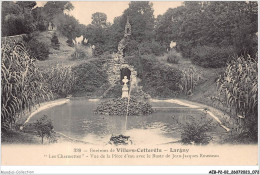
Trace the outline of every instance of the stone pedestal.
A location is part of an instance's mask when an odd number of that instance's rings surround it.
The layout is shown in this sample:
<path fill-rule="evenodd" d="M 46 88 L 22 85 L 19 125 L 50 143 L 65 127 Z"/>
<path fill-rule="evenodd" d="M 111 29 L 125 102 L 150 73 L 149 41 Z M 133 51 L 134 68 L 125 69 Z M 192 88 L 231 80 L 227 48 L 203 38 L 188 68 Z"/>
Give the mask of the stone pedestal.
<path fill-rule="evenodd" d="M 128 93 L 129 88 L 128 87 L 126 84 L 124 84 L 122 90 L 122 98 L 126 98 L 124 97 L 128 98 L 129 94 Z"/>

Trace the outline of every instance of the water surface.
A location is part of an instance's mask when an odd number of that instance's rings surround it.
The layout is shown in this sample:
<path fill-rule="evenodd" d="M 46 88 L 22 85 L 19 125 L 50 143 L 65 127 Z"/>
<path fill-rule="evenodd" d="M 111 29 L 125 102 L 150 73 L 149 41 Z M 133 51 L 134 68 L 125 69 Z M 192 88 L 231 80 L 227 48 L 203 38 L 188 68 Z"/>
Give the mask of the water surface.
<path fill-rule="evenodd" d="M 168 104 L 164 102 L 163 104 L 159 103 L 152 103 L 153 107 L 161 107 L 165 106 L 169 107 L 173 106 L 174 108 L 165 110 L 165 109 L 156 108 L 156 112 L 147 116 L 128 116 L 127 125 L 127 130 L 125 130 L 125 123 L 126 119 L 125 116 L 110 116 L 93 114 L 100 101 L 90 100 L 83 98 L 78 99 L 73 99 L 68 103 L 45 110 L 38 113 L 30 119 L 30 123 L 35 121 L 44 115 L 46 115 L 52 120 L 55 131 L 60 132 L 70 137 L 95 144 L 99 144 L 102 145 L 107 144 L 111 136 L 114 135 L 124 134 L 130 137 L 134 144 L 164 144 L 179 141 L 181 136 L 181 128 L 184 123 L 189 121 L 190 116 L 196 117 L 196 119 L 207 123 L 212 118 L 202 112 L 197 110 L 191 109 L 176 108 L 181 105 Z M 223 132 L 223 128 L 216 126 L 212 132 L 214 133 Z"/>

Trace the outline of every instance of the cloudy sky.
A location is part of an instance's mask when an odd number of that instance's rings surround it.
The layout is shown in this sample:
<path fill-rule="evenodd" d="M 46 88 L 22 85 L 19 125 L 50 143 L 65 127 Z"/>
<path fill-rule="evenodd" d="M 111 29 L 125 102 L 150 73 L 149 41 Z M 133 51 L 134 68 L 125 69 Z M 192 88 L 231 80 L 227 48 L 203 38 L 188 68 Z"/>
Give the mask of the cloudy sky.
<path fill-rule="evenodd" d="M 108 19 L 107 21 L 112 23 L 114 18 L 121 15 L 126 8 L 128 8 L 129 1 L 98 1 L 92 2 L 88 1 L 71 1 L 74 6 L 74 10 L 70 12 L 70 15 L 72 15 L 77 19 L 78 19 L 80 23 L 87 25 L 91 23 L 91 17 L 93 13 L 98 12 L 102 12 L 106 14 Z M 180 1 L 153 1 L 154 14 L 156 18 L 158 14 L 162 14 L 166 12 L 168 8 L 173 8 L 181 5 L 183 3 Z M 46 2 L 40 1 L 42 2 L 37 2 L 38 6 L 43 6 Z"/>

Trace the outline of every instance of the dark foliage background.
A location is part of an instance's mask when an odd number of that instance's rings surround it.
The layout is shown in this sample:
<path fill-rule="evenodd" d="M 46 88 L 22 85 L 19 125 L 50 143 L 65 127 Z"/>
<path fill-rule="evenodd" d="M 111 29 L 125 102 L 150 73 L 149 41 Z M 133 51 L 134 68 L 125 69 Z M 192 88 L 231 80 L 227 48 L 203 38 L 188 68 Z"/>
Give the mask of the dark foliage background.
<path fill-rule="evenodd" d="M 158 60 L 157 61 L 153 55 L 144 55 L 146 56 L 135 57 L 137 56 L 127 57 L 125 58 L 129 64 L 133 65 L 136 69 L 138 73 L 137 76 L 142 80 L 139 85 L 143 86 L 143 90 L 149 94 L 154 97 L 173 97 L 177 95 L 180 91 L 180 88 L 182 73 L 179 69 L 166 66 L 160 64 Z"/>

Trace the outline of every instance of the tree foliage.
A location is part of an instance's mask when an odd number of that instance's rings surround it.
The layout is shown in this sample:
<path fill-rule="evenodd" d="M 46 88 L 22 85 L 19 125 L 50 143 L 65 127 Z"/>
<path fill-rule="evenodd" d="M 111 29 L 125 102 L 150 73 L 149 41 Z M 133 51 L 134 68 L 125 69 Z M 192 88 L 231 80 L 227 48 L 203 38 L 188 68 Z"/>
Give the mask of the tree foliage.
<path fill-rule="evenodd" d="M 235 49 L 233 54 L 244 55 L 249 54 L 253 57 L 256 53 L 257 43 L 256 35 L 257 29 L 257 2 L 225 2 L 221 1 L 213 2 L 190 2 L 186 1 L 183 6 L 168 10 L 164 15 L 160 16 L 157 20 L 155 29 L 156 35 L 156 40 L 165 45 L 168 46 L 171 40 L 176 41 L 178 50 L 182 52 L 184 56 L 193 57 L 191 50 L 195 47 L 200 46 L 208 46 L 218 48 L 229 46 L 233 46 Z"/>
<path fill-rule="evenodd" d="M 44 5 L 43 9 L 46 20 L 51 21 L 55 19 L 55 17 L 61 14 L 66 10 L 68 11 L 73 10 L 74 7 L 73 6 L 71 3 L 72 2 L 64 1 L 49 1 Z"/>
<path fill-rule="evenodd" d="M 53 21 L 56 17 L 64 13 L 64 11 L 68 11 L 74 9 L 73 5 L 69 2 L 63 1 L 49 1 L 42 7 L 38 7 L 34 8 L 36 5 L 36 1 L 18 1 L 14 2 L 8 1 L 2 2 L 2 36 L 7 36 L 32 33 L 34 31 L 38 30 L 42 31 L 46 30 L 49 23 Z"/>
<path fill-rule="evenodd" d="M 2 36 L 6 36 L 23 34 L 27 34 L 32 32 L 37 29 L 36 28 L 35 23 L 33 17 L 30 12 L 35 5 L 35 1 L 27 2 L 12 2 L 4 1 L 6 2 L 2 2 L 2 14 L 1 18 L 2 24 Z"/>
<path fill-rule="evenodd" d="M 97 12 L 93 14 L 92 15 L 92 20 L 91 24 L 98 26 L 105 26 L 106 24 L 107 19 L 107 15 L 105 13 Z"/>
<path fill-rule="evenodd" d="M 132 31 L 132 38 L 138 42 L 146 41 L 150 41 L 153 39 L 154 35 L 153 31 L 154 27 L 154 23 L 155 21 L 153 13 L 154 12 L 152 3 L 147 1 L 133 1 L 129 3 L 129 8 L 124 11 L 122 16 L 120 19 L 120 26 L 123 30 L 124 28 L 127 20 L 127 16 L 129 17 L 129 21 L 131 25 Z"/>
<path fill-rule="evenodd" d="M 76 20 L 76 18 L 72 16 L 64 14 L 60 14 L 60 15 L 56 17 L 55 22 L 57 26 L 57 30 L 61 32 L 61 34 L 65 36 L 70 40 L 72 40 L 81 35 L 81 31 L 80 26 L 78 20 Z"/>
<path fill-rule="evenodd" d="M 43 144 L 44 138 L 45 137 L 49 139 L 52 139 L 54 136 L 54 128 L 51 120 L 48 119 L 48 116 L 45 115 L 39 119 L 35 122 L 33 124 L 34 130 L 36 131 L 36 135 L 39 137 L 41 137 L 42 144 Z"/>
<path fill-rule="evenodd" d="M 83 33 L 85 38 L 89 39 L 89 43 L 96 46 L 96 50 L 98 55 L 103 53 L 107 51 L 112 52 L 116 52 L 119 41 L 123 38 L 126 22 L 128 17 L 132 28 L 131 39 L 128 41 L 132 43 L 136 42 L 140 44 L 146 42 L 151 47 L 147 48 L 146 44 L 139 45 L 146 55 L 149 51 L 150 54 L 157 44 L 153 42 L 154 38 L 154 21 L 155 21 L 153 13 L 152 3 L 146 2 L 129 2 L 129 8 L 126 9 L 121 16 L 115 18 L 112 25 L 105 24 L 106 18 L 106 14 L 98 12 L 92 15 L 92 23 L 85 28 Z M 132 51 L 128 49 L 131 56 Z M 157 51 L 161 47 L 156 47 Z"/>

